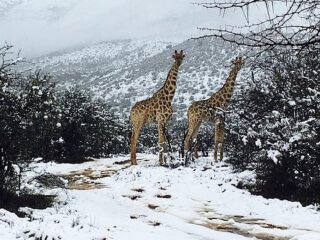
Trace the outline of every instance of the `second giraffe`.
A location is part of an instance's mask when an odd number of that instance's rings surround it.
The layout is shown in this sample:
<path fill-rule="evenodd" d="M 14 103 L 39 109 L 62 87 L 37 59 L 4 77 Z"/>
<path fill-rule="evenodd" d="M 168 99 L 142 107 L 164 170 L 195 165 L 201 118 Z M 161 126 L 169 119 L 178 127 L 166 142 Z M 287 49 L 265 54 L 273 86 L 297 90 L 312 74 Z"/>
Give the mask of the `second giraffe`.
<path fill-rule="evenodd" d="M 221 143 L 220 153 L 222 157 L 223 152 L 224 130 L 224 119 L 220 117 L 216 119 L 216 109 L 218 108 L 224 111 L 228 105 L 231 98 L 235 83 L 237 75 L 241 68 L 244 63 L 241 57 L 237 57 L 234 61 L 232 61 L 233 66 L 225 83 L 222 88 L 215 93 L 208 99 L 193 102 L 188 110 L 188 130 L 185 137 L 184 144 L 184 151 L 186 154 L 189 150 L 190 140 L 195 141 L 200 126 L 202 121 L 209 121 L 213 122 L 216 127 L 219 128 L 219 133 L 220 134 L 216 133 L 217 142 Z M 215 152 L 215 160 L 217 160 L 217 155 Z M 218 146 L 215 146 L 216 149 Z"/>

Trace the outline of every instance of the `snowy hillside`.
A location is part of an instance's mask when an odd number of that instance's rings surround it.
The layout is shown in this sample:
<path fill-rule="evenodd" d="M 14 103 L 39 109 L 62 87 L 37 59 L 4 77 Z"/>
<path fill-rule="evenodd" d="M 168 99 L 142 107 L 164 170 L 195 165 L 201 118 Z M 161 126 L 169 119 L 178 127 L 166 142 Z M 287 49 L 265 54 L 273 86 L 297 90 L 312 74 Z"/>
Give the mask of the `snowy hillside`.
<path fill-rule="evenodd" d="M 133 104 L 135 102 L 151 96 L 157 89 L 161 87 L 173 62 L 171 55 L 175 49 L 183 49 L 186 54 L 185 60 L 181 66 L 177 86 L 177 91 L 174 100 L 174 106 L 177 111 L 179 116 L 184 113 L 187 105 L 192 101 L 208 97 L 215 91 L 221 87 L 226 79 L 232 59 L 241 54 L 237 48 L 224 44 L 220 41 L 213 39 L 205 39 L 201 40 L 188 40 L 182 43 L 177 44 L 166 42 L 125 41 L 111 42 L 106 42 L 76 50 L 65 52 L 56 53 L 52 55 L 32 60 L 31 68 L 41 68 L 43 71 L 52 73 L 59 82 L 63 85 L 77 84 L 83 86 L 91 88 L 95 96 L 99 96 L 107 100 L 113 107 L 117 111 L 126 113 Z M 246 77 L 246 72 L 244 69 L 238 78 L 237 89 Z"/>
<path fill-rule="evenodd" d="M 17 239 L 44 239 L 51 240 L 56 239 L 77 240 L 104 239 L 134 239 L 147 240 L 152 239 L 199 240 L 208 239 L 231 240 L 245 240 L 249 239 L 268 240 L 320 240 L 320 214 L 312 206 L 302 207 L 300 203 L 270 199 L 252 195 L 248 192 L 234 187 L 240 181 L 249 181 L 252 177 L 252 173 L 248 171 L 236 174 L 231 171 L 230 166 L 222 162 L 214 165 L 210 164 L 212 157 L 198 159 L 196 164 L 189 167 L 179 167 L 174 170 L 158 166 L 157 155 L 139 155 L 139 166 L 132 166 L 126 161 L 128 157 L 116 157 L 112 159 L 101 159 L 81 164 L 36 163 L 32 165 L 36 174 L 56 174 L 66 179 L 67 185 L 66 189 L 47 187 L 33 179 L 33 173 L 28 173 L 25 180 L 28 185 L 37 191 L 58 195 L 57 201 L 53 207 L 42 210 L 22 208 L 28 218 L 21 218 L 0 208 L 0 239 L 10 240 Z"/>
<path fill-rule="evenodd" d="M 122 40 L 124 41 L 110 42 L 103 42 L 95 45 L 74 50 L 69 50 L 53 53 L 47 56 L 31 61 L 31 67 L 43 69 L 45 71 L 53 74 L 59 80 L 61 84 L 76 84 L 86 86 L 92 86 L 98 83 L 102 78 L 119 71 L 129 66 L 136 65 L 147 58 L 163 51 L 171 43 L 163 42 L 149 42 Z"/>

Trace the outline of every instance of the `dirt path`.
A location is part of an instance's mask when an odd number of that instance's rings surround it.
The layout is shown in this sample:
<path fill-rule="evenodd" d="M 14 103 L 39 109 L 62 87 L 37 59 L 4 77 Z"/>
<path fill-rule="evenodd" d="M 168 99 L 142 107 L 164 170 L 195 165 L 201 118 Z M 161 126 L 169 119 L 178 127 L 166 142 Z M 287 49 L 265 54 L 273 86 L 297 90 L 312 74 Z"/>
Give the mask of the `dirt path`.
<path fill-rule="evenodd" d="M 64 174 L 60 176 L 68 181 L 68 183 L 67 188 L 71 189 L 84 190 L 107 188 L 108 186 L 100 182 L 99 179 L 112 176 L 118 171 L 127 168 L 131 166 L 130 161 L 122 161 L 120 162 L 115 162 L 111 165 L 107 165 L 102 169 L 95 169 L 91 167 L 89 167 L 85 169 L 80 170 L 72 171 L 67 174 Z"/>
<path fill-rule="evenodd" d="M 259 218 L 252 218 L 236 215 L 224 215 L 217 213 L 214 209 L 210 209 L 208 205 L 203 204 L 203 208 L 196 211 L 200 218 L 196 219 L 186 220 L 187 223 L 204 227 L 216 231 L 227 232 L 245 237 L 263 240 L 287 240 L 294 236 L 288 236 L 286 232 L 289 228 L 286 226 L 277 225 L 267 222 L 266 220 Z M 130 167 L 130 162 L 126 161 L 115 162 L 110 165 L 106 165 L 104 168 L 96 169 L 89 167 L 83 170 L 71 171 L 70 173 L 62 175 L 62 177 L 68 180 L 68 189 L 87 190 L 104 188 L 108 188 L 110 187 L 100 182 L 99 179 L 113 176 L 117 172 Z M 138 201 L 142 198 L 141 193 L 145 191 L 144 189 L 133 189 L 131 190 L 137 194 L 129 195 L 124 195 L 121 197 L 127 197 L 134 201 Z M 147 204 L 146 208 L 159 211 L 159 205 Z M 140 220 L 148 216 L 143 215 L 133 215 L 129 218 Z M 168 194 L 163 196 L 155 196 L 155 198 L 170 199 L 172 195 Z M 156 227 L 162 223 L 155 221 L 149 223 Z"/>
<path fill-rule="evenodd" d="M 197 212 L 200 216 L 206 218 L 206 220 L 200 222 L 196 219 L 190 221 L 191 224 L 194 224 L 218 231 L 228 232 L 246 237 L 248 237 L 263 240 L 287 240 L 291 237 L 284 237 L 283 230 L 287 230 L 289 228 L 285 226 L 276 225 L 266 222 L 266 220 L 259 218 L 249 218 L 244 216 L 236 215 L 222 215 L 215 212 L 211 209 L 205 208 Z M 277 234 L 272 234 L 267 232 L 271 229 L 276 230 Z"/>

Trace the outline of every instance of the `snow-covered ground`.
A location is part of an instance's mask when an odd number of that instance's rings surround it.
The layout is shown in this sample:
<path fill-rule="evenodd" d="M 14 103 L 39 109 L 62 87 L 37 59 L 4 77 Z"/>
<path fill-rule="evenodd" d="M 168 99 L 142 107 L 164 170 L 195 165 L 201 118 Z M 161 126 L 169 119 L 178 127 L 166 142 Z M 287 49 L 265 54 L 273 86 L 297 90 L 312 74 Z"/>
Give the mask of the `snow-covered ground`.
<path fill-rule="evenodd" d="M 199 158 L 196 163 L 189 167 L 180 167 L 172 169 L 159 166 L 156 155 L 139 154 L 138 166 L 131 166 L 128 162 L 128 156 L 97 160 L 80 164 L 74 164 L 36 163 L 34 171 L 38 173 L 46 172 L 60 175 L 69 180 L 67 189 L 56 188 L 43 191 L 58 194 L 57 201 L 53 207 L 42 210 L 23 209 L 27 214 L 28 218 L 19 218 L 10 212 L 0 209 L 0 239 L 8 240 L 15 239 L 75 239 L 79 240 L 102 239 L 137 239 L 142 240 L 173 239 L 177 240 L 200 239 L 230 240 L 245 239 L 282 240 L 286 239 L 299 240 L 320 240 L 320 212 L 316 210 L 314 206 L 302 207 L 300 203 L 270 199 L 266 199 L 260 196 L 253 196 L 249 192 L 239 189 L 234 186 L 238 181 L 252 178 L 251 172 L 232 173 L 231 168 L 225 163 L 210 164 L 211 158 Z M 30 186 L 37 187 L 37 182 L 31 181 Z"/>

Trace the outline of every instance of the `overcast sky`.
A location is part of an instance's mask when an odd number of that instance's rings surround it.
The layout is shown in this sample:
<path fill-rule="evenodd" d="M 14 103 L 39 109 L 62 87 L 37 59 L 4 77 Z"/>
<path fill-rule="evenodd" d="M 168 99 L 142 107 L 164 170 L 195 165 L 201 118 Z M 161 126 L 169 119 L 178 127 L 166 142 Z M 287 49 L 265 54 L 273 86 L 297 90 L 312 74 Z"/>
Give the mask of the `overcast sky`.
<path fill-rule="evenodd" d="M 193 5 L 192 2 L 203 2 L 199 0 L 0 0 L 0 46 L 6 41 L 22 51 L 23 56 L 34 57 L 64 48 L 108 40 L 127 39 L 139 39 L 166 40 L 178 42 L 201 35 L 197 27 L 223 26 L 227 24 L 237 24 L 246 22 L 241 12 L 228 11 L 224 17 L 219 16 L 219 12 Z M 262 17 L 258 8 L 251 13 L 251 18 Z"/>

